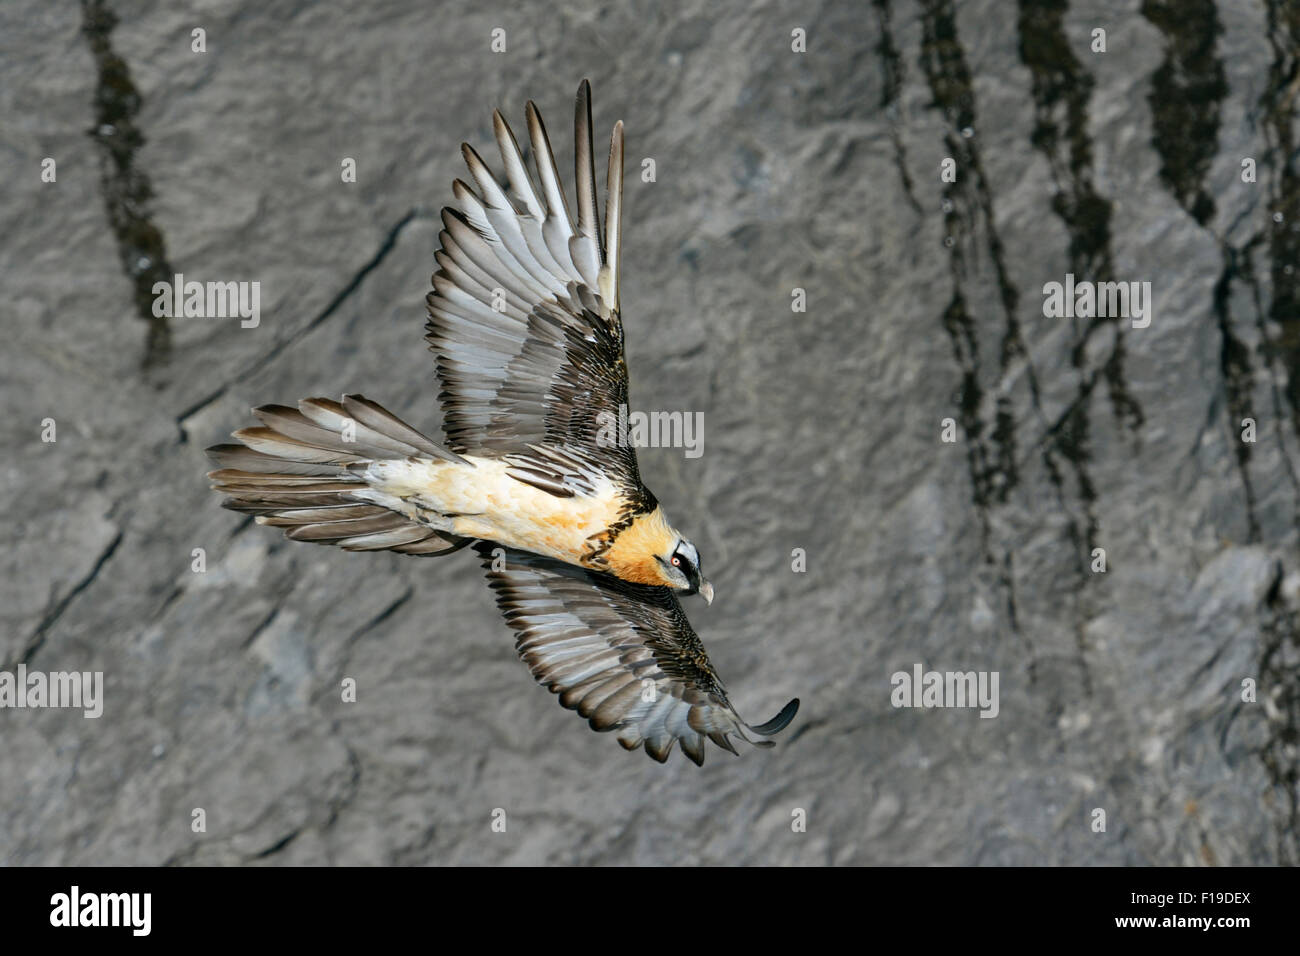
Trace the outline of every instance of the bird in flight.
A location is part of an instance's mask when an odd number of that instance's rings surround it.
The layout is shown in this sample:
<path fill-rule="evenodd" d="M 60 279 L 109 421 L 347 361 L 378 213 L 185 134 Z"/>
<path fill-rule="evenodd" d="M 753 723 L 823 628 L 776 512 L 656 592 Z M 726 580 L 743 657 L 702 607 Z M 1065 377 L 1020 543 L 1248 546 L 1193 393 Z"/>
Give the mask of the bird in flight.
<path fill-rule="evenodd" d="M 542 117 L 531 100 L 525 110 L 536 181 L 530 174 L 516 138 L 499 111 L 494 112 L 494 131 L 506 177 L 502 183 L 468 143 L 461 147 L 473 184 L 457 179 L 452 189 L 459 208 L 444 208 L 426 331 L 441 389 L 444 441 L 435 441 L 360 394 L 254 408 L 261 425 L 234 432 L 237 442 L 207 449 L 219 469 L 208 473 L 225 506 L 285 531 L 289 538 L 359 551 L 390 550 L 413 555 L 442 555 L 473 543 L 523 659 L 535 677 L 599 731 L 611 731 L 628 751 L 640 747 L 663 763 L 677 740 L 692 762 L 703 764 L 706 738 L 735 754 L 731 734 L 760 747 L 792 721 L 800 702 L 792 700 L 771 721 L 751 727 L 735 711 L 676 595 L 714 596 L 695 545 L 674 528 L 640 477 L 634 449 L 613 439 L 607 425 L 629 398 L 619 296 L 624 136 L 621 120 L 612 131 L 603 225 L 598 210 L 589 83 L 581 82 L 575 108 L 576 223 L 571 214 Z"/>

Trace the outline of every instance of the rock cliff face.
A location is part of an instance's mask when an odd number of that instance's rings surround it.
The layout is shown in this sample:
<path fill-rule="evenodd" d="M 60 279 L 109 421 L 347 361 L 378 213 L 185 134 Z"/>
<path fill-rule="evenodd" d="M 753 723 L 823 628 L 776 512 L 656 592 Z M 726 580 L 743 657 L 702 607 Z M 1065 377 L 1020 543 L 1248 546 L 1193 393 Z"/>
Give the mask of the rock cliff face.
<path fill-rule="evenodd" d="M 50 3 L 12 0 L 0 9 L 3 307 L 0 670 L 103 671 L 103 712 L 0 709 L 0 863 L 311 863 L 1228 864 L 1297 862 L 1297 736 L 1300 723 L 1300 115 L 1300 12 L 1286 0 L 1146 0 L 1117 6 L 1092 0 L 849 0 L 808 4 L 574 5 L 558 13 L 491 1 L 439 19 L 426 3 L 278 4 Z M 547 116 L 562 169 L 571 164 L 570 98 L 583 75 L 592 78 L 598 129 L 628 123 L 624 303 L 633 408 L 703 413 L 703 455 L 646 448 L 644 478 L 700 547 L 719 598 L 686 606 L 742 713 L 761 720 L 797 694 L 804 708 L 774 750 L 657 765 L 589 731 L 528 678 L 471 554 L 425 560 L 297 545 L 217 507 L 202 449 L 247 422 L 249 405 L 360 391 L 435 434 L 439 421 L 422 304 L 462 139 L 491 157 L 491 108 L 500 106 L 518 131 L 528 97 Z M 178 272 L 195 281 L 260 282 L 260 320 L 153 318 L 151 287 Z M 998 712 L 892 706 L 892 674 L 922 670 L 998 673 Z M 1078 282 L 1150 283 L 1145 317 L 1049 316 L 1044 286 Z"/>

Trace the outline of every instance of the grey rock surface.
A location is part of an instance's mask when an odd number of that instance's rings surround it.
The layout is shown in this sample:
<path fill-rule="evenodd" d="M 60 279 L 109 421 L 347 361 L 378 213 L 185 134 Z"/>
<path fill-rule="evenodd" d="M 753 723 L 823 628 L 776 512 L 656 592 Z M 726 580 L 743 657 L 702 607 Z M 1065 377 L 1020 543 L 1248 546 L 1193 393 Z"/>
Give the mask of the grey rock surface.
<path fill-rule="evenodd" d="M 811 3 L 503 4 L 200 2 L 109 1 L 119 26 L 82 35 L 97 6 L 16 0 L 0 5 L 1 298 L 0 669 L 103 671 L 104 714 L 0 708 L 0 864 L 752 863 L 757 864 L 1295 864 L 1300 725 L 1300 278 L 1300 104 L 1294 74 L 1300 17 L 1286 0 L 1190 2 L 863 0 Z M 642 450 L 645 480 L 701 548 L 719 600 L 686 606 L 743 715 L 762 721 L 793 695 L 804 705 L 774 750 L 658 765 L 589 730 L 530 680 L 470 553 L 430 561 L 291 543 L 218 507 L 202 450 L 248 422 L 249 405 L 360 391 L 435 434 L 439 419 L 422 304 L 462 139 L 491 157 L 491 110 L 499 105 L 518 131 L 530 97 L 547 117 L 562 170 L 571 168 L 570 99 L 581 77 L 592 78 L 597 128 L 628 123 L 624 302 L 633 407 L 704 412 L 704 455 Z M 126 263 L 202 280 L 261 282 L 259 327 L 226 318 L 142 322 Z M 1151 325 L 1044 316 L 1042 286 L 1066 276 L 1152 283 Z M 999 714 L 891 706 L 891 675 L 915 666 L 1000 674 Z M 343 158 L 356 159 L 357 182 L 340 182 Z M 57 182 L 41 182 L 43 158 L 57 160 Z M 793 29 L 807 30 L 807 53 L 791 51 Z M 122 118 L 97 124 L 96 101 Z"/>

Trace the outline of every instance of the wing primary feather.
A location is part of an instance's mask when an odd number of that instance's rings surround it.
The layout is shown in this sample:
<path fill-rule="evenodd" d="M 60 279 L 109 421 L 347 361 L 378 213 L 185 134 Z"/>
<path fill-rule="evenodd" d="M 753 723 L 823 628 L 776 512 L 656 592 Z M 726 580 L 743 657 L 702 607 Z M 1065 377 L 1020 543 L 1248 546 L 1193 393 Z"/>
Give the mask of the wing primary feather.
<path fill-rule="evenodd" d="M 624 147 L 624 128 L 621 120 L 616 123 L 612 135 L 607 180 L 604 259 L 605 263 L 600 275 L 601 295 L 609 304 L 611 311 L 620 313 L 619 286 L 619 273 L 621 246 L 621 220 L 623 185 Z"/>
<path fill-rule="evenodd" d="M 645 747 L 648 756 L 660 763 L 665 763 L 677 739 L 667 735 L 646 738 Z"/>
<path fill-rule="evenodd" d="M 731 742 L 727 734 L 719 731 L 713 731 L 708 733 L 708 737 L 716 744 L 723 749 L 726 750 L 734 755 L 739 756 L 739 754 L 735 747 Z"/>
<path fill-rule="evenodd" d="M 583 78 L 578 90 L 575 107 L 575 175 L 579 213 L 578 230 L 584 236 L 594 239 L 599 249 L 601 241 L 597 204 L 592 126 L 590 82 Z"/>
<path fill-rule="evenodd" d="M 572 224 L 566 196 L 561 185 L 559 173 L 549 138 L 540 114 L 534 102 L 530 100 L 527 104 L 526 110 L 530 139 L 533 149 L 535 164 L 546 200 L 548 217 L 562 218 L 564 224 L 569 227 L 568 234 L 572 233 Z"/>
<path fill-rule="evenodd" d="M 790 701 L 777 715 L 770 720 L 758 726 L 750 726 L 749 729 L 758 734 L 765 736 L 771 736 L 781 731 L 789 724 L 796 714 L 800 703 L 799 699 L 795 698 Z"/>
<path fill-rule="evenodd" d="M 559 173 L 546 129 L 535 104 L 530 100 L 527 105 L 527 116 L 535 166 L 547 205 L 547 213 L 542 229 L 544 243 L 558 265 L 567 273 L 571 280 L 579 281 L 583 278 L 570 253 L 569 243 L 574 233 L 567 197 L 562 187 Z"/>
<path fill-rule="evenodd" d="M 681 750 L 698 766 L 703 766 L 705 758 L 704 736 L 699 734 L 685 735 L 680 738 Z"/>
<path fill-rule="evenodd" d="M 530 215 L 540 223 L 545 217 L 545 211 L 534 189 L 514 134 L 498 109 L 493 111 L 494 132 L 506 171 L 508 181 L 513 192 L 519 196 L 527 208 Z"/>

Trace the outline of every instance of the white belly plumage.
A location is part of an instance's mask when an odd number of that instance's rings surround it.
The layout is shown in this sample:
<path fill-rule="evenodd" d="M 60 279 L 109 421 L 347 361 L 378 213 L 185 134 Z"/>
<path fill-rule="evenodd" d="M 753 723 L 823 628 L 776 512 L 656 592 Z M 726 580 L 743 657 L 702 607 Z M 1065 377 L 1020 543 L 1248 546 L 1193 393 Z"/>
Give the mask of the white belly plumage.
<path fill-rule="evenodd" d="M 386 460 L 371 462 L 364 475 L 373 489 L 353 495 L 397 511 L 425 525 L 465 537 L 486 539 L 572 562 L 581 558 L 588 538 L 608 528 L 618 517 L 621 502 L 614 486 L 607 478 L 596 481 L 597 495 L 561 498 L 509 476 L 507 463 L 497 459 L 465 456 L 472 466 L 452 462 L 419 460 Z"/>

